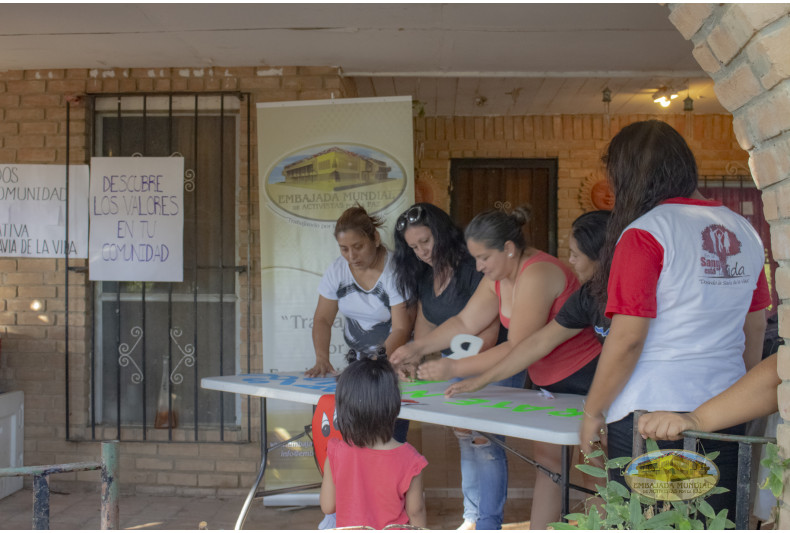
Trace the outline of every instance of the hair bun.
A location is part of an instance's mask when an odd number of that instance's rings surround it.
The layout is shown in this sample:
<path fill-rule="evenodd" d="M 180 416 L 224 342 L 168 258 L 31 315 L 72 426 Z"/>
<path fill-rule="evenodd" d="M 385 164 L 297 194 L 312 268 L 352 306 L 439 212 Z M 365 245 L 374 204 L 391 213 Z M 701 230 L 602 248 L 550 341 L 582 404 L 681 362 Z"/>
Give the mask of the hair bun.
<path fill-rule="evenodd" d="M 523 205 L 517 207 L 512 210 L 511 215 L 518 224 L 522 226 L 526 224 L 531 220 L 532 216 L 532 210 L 531 206 L 527 205 Z"/>

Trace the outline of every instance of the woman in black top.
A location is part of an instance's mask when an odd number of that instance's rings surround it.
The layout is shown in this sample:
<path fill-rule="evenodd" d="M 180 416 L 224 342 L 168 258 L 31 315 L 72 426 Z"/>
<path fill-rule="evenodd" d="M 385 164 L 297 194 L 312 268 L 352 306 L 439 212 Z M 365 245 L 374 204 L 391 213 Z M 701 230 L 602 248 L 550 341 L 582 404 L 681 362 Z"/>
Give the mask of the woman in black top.
<path fill-rule="evenodd" d="M 417 306 L 417 316 L 413 336 L 418 339 L 463 310 L 484 275 L 476 270 L 475 262 L 467 250 L 463 234 L 444 211 L 428 203 L 419 203 L 412 206 L 397 219 L 394 235 L 395 246 L 394 259 L 395 278 L 398 289 L 407 299 L 407 306 Z M 461 455 L 462 490 L 464 497 L 464 523 L 460 529 L 500 529 L 502 521 L 507 490 L 507 462 L 504 450 L 476 433 L 456 429 Z M 483 349 L 495 346 L 500 327 L 498 317 L 483 331 L 476 334 L 484 340 Z M 523 372 L 499 384 L 521 387 L 526 376 Z M 449 355 L 449 349 L 444 349 L 442 355 Z M 507 337 L 505 329 L 503 338 Z"/>

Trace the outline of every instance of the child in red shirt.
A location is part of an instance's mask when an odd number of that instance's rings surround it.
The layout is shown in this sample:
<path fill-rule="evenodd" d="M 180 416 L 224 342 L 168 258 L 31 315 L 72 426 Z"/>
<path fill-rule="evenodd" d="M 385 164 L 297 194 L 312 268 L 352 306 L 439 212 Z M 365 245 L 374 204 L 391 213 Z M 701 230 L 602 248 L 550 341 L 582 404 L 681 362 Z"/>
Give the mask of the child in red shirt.
<path fill-rule="evenodd" d="M 394 425 L 400 410 L 401 398 L 397 375 L 388 361 L 384 358 L 374 359 L 369 358 L 353 362 L 339 376 L 336 391 L 336 425 L 344 439 L 330 439 L 328 446 L 320 497 L 321 509 L 326 514 L 336 513 L 336 527 L 369 526 L 379 529 L 392 524 L 406 524 L 425 528 L 427 521 L 423 497 L 422 469 L 427 465 L 427 460 L 408 443 L 401 443 L 393 439 Z"/>

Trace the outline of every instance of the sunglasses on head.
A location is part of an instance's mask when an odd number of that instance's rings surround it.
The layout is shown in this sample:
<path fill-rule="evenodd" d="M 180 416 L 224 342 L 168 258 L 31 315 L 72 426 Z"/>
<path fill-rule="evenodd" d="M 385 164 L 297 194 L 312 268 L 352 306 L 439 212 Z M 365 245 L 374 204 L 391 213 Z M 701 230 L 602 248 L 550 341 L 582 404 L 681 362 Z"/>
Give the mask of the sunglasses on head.
<path fill-rule="evenodd" d="M 404 231 L 408 224 L 412 224 L 417 222 L 423 217 L 424 211 L 421 205 L 414 205 L 401 215 L 397 218 L 396 227 L 397 231 L 402 232 Z"/>

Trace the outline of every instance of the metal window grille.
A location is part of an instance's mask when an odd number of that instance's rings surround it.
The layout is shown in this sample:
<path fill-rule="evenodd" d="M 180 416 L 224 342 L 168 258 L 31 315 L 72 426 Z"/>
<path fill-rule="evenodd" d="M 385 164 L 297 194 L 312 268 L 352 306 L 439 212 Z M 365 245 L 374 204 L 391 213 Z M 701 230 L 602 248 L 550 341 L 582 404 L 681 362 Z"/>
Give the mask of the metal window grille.
<path fill-rule="evenodd" d="M 169 94 L 96 95 L 90 98 L 92 137 L 91 149 L 94 156 L 143 157 L 183 156 L 185 160 L 184 191 L 184 281 L 180 283 L 142 282 L 92 282 L 94 339 L 90 362 L 90 400 L 89 415 L 90 439 L 115 438 L 119 440 L 188 441 L 251 441 L 250 421 L 236 395 L 200 389 L 201 377 L 237 373 L 243 365 L 250 369 L 250 311 L 252 296 L 249 280 L 242 295 L 238 276 L 247 275 L 250 262 L 250 95 L 239 93 Z M 238 214 L 247 211 L 247 243 L 238 243 Z M 240 340 L 239 316 L 247 316 L 247 341 Z M 246 207 L 239 203 L 240 180 L 246 180 Z M 238 359 L 242 342 L 246 342 L 246 365 Z M 246 165 L 240 164 L 239 146 L 246 146 Z M 241 123 L 246 120 L 245 142 L 241 142 Z M 240 176 L 241 168 L 246 167 L 246 176 Z"/>

